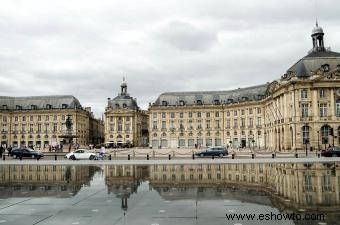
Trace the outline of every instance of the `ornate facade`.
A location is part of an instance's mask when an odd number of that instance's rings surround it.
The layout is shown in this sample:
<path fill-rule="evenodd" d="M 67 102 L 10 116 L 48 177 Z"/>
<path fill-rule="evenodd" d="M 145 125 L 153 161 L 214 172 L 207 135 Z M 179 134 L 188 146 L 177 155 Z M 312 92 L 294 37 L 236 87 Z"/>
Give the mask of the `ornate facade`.
<path fill-rule="evenodd" d="M 124 80 L 121 85 L 121 93 L 113 99 L 108 98 L 108 102 L 105 111 L 105 142 L 113 146 L 146 146 L 148 142 L 148 132 L 147 134 L 148 126 L 147 113 L 139 108 L 137 104 L 136 99 L 132 98 L 127 92 L 127 84 Z"/>
<path fill-rule="evenodd" d="M 21 146 L 33 146 L 39 149 L 49 149 L 49 146 L 54 146 L 62 144 L 64 140 L 60 136 L 64 135 L 66 130 L 65 122 L 68 116 L 72 119 L 73 127 L 72 133 L 78 137 L 73 140 L 74 143 L 84 146 L 93 143 L 92 141 L 98 140 L 102 134 L 103 124 L 101 121 L 94 118 L 90 108 L 83 108 L 77 98 L 73 96 L 37 96 L 33 97 L 0 97 L 0 127 L 1 131 L 0 140 L 1 145 L 14 147 Z M 90 126 L 94 126 L 98 129 L 90 131 Z"/>
<path fill-rule="evenodd" d="M 150 146 L 155 147 L 190 148 L 200 146 L 224 146 L 262 148 L 281 151 L 286 150 L 318 149 L 330 145 L 339 145 L 340 131 L 340 53 L 333 52 L 324 47 L 323 30 L 317 24 L 312 33 L 313 48 L 310 52 L 291 67 L 281 78 L 270 83 L 251 87 L 227 91 L 185 92 L 170 92 L 161 94 L 158 98 L 149 108 L 149 134 Z"/>

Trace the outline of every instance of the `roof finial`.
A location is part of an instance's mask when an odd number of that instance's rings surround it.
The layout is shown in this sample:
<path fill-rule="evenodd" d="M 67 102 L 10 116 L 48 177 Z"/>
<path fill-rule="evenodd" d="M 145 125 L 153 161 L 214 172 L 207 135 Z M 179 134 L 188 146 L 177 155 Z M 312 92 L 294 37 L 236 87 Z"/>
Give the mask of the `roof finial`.
<path fill-rule="evenodd" d="M 123 82 L 125 82 L 125 76 L 123 76 Z"/>
<path fill-rule="evenodd" d="M 316 27 L 318 27 L 318 18 L 316 16 Z"/>

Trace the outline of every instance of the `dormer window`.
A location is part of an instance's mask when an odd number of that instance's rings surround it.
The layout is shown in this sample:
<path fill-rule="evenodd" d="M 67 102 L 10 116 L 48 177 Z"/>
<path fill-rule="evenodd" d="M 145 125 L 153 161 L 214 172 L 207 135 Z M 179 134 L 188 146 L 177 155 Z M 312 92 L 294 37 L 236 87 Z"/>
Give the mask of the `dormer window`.
<path fill-rule="evenodd" d="M 185 104 L 184 100 L 180 100 L 179 102 L 180 106 L 184 106 Z"/>
<path fill-rule="evenodd" d="M 321 66 L 321 67 L 324 72 L 329 72 L 330 68 L 329 64 L 325 64 Z"/>
<path fill-rule="evenodd" d="M 230 104 L 232 104 L 234 102 L 233 99 L 227 99 L 227 103 Z"/>
<path fill-rule="evenodd" d="M 19 110 L 23 109 L 22 108 L 22 106 L 18 105 L 16 105 L 16 109 Z"/>
<path fill-rule="evenodd" d="M 121 106 L 119 104 L 115 104 L 116 108 L 119 108 Z"/>
<path fill-rule="evenodd" d="M 62 104 L 62 109 L 65 109 L 69 106 L 67 104 Z"/>
<path fill-rule="evenodd" d="M 162 106 L 167 106 L 168 105 L 167 101 L 162 101 Z"/>
<path fill-rule="evenodd" d="M 257 95 L 258 100 L 259 100 L 263 99 L 264 95 Z"/>
<path fill-rule="evenodd" d="M 52 109 L 52 105 L 48 104 L 46 104 L 46 109 Z"/>
<path fill-rule="evenodd" d="M 37 106 L 35 105 L 31 105 L 31 109 L 34 110 L 38 109 L 37 108 Z"/>
<path fill-rule="evenodd" d="M 214 100 L 214 105 L 220 105 L 220 101 L 218 100 Z"/>
<path fill-rule="evenodd" d="M 8 106 L 6 105 L 2 105 L 2 109 L 5 110 L 9 109 L 8 108 Z"/>
<path fill-rule="evenodd" d="M 242 101 L 248 101 L 248 97 L 242 97 Z"/>
<path fill-rule="evenodd" d="M 197 105 L 202 105 L 202 100 L 198 100 L 196 101 Z"/>
<path fill-rule="evenodd" d="M 124 108 L 128 107 L 127 106 L 124 102 L 123 107 Z"/>

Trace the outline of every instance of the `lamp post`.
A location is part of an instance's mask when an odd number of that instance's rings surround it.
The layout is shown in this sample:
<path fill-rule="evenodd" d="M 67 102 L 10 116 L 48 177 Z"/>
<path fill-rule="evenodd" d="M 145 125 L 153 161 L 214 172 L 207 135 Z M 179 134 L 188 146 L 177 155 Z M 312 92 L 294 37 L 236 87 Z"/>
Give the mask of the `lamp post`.
<path fill-rule="evenodd" d="M 318 144 L 318 151 L 320 151 L 320 147 L 319 138 L 320 133 L 319 135 L 319 131 L 317 131 L 317 134 L 318 138 L 317 136 Z"/>

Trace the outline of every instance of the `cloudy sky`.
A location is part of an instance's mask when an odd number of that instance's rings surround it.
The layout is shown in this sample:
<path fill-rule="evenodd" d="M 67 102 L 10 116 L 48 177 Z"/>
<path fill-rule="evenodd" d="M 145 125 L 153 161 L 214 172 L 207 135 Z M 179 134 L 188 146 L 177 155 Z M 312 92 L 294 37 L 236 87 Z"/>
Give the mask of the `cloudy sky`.
<path fill-rule="evenodd" d="M 71 94 L 77 97 L 83 106 L 91 106 L 98 117 L 104 111 L 108 96 L 114 98 L 120 91 L 120 85 L 123 75 L 127 77 L 128 91 L 132 96 L 136 97 L 141 108 L 147 109 L 148 103 L 154 101 L 162 92 L 173 91 L 224 90 L 265 83 L 278 78 L 296 61 L 305 55 L 312 45 L 310 35 L 315 23 L 315 17 L 318 16 L 320 25 L 325 29 L 325 46 L 331 46 L 333 51 L 340 51 L 340 3 L 336 0 L 320 0 L 316 5 L 315 0 L 288 0 L 282 1 L 264 0 L 94 0 L 1 0 L 0 15 L 0 95 L 13 96 Z"/>

